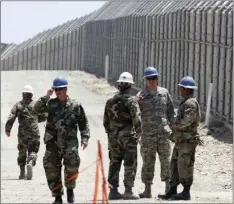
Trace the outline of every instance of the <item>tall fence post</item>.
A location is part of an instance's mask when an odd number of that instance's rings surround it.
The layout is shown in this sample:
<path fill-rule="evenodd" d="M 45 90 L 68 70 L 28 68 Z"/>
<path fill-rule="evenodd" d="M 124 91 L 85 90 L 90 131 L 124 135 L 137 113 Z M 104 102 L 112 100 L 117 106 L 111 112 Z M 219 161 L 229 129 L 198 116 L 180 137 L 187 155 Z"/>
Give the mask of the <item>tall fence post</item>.
<path fill-rule="evenodd" d="M 211 105 L 211 101 L 212 91 L 213 83 L 210 83 L 209 86 L 208 94 L 207 105 L 206 114 L 205 123 L 205 127 L 208 127 L 209 125 L 210 111 Z"/>
<path fill-rule="evenodd" d="M 106 55 L 105 58 L 105 80 L 108 81 L 108 77 L 110 76 L 108 76 L 109 70 L 109 55 Z"/>

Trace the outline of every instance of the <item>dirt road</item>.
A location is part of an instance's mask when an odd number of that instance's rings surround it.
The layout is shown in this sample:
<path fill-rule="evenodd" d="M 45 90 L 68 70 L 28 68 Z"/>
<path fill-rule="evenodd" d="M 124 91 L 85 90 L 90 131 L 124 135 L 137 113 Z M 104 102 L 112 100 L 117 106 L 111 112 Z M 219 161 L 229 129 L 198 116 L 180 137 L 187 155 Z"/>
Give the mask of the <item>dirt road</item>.
<path fill-rule="evenodd" d="M 42 163 L 42 159 L 45 149 L 43 142 L 44 127 L 44 123 L 40 124 L 41 140 L 41 147 L 39 152 L 37 165 L 34 169 L 34 175 L 33 180 L 18 180 L 19 170 L 17 163 L 17 130 L 18 122 L 16 121 L 12 131 L 12 135 L 9 139 L 4 133 L 5 122 L 12 106 L 17 101 L 21 99 L 21 93 L 22 87 L 26 84 L 31 84 L 34 88 L 35 93 L 34 99 L 44 95 L 47 89 L 51 87 L 52 81 L 55 77 L 60 75 L 68 78 L 70 86 L 68 93 L 70 97 L 79 100 L 83 104 L 89 120 L 91 132 L 91 138 L 88 148 L 84 151 L 80 150 L 81 164 L 80 169 L 87 167 L 96 160 L 97 146 L 97 140 L 100 139 L 103 149 L 105 169 L 106 176 L 108 171 L 107 143 L 106 136 L 102 123 L 103 112 L 106 99 L 117 90 L 113 87 L 111 87 L 101 80 L 97 79 L 91 75 L 79 72 L 72 72 L 21 71 L 16 72 L 1 72 L 1 203 L 51 203 L 53 199 L 48 188 Z M 215 139 L 210 136 L 206 136 L 205 139 L 207 146 L 199 149 L 196 163 L 195 180 L 192 189 L 192 199 L 189 203 L 215 202 L 220 203 L 224 202 L 228 203 L 232 202 L 232 143 Z M 85 203 L 92 203 L 94 188 L 95 164 L 79 175 L 75 192 L 76 202 Z M 164 191 L 164 184 L 160 180 L 160 169 L 158 157 L 157 157 L 154 183 L 153 186 L 153 192 L 154 196 Z M 142 163 L 141 158 L 139 154 L 138 160 L 139 166 L 134 190 L 138 193 L 144 189 L 140 179 L 140 175 Z M 129 203 L 161 203 L 162 201 L 155 199 L 144 199 L 137 201 L 129 201 Z M 121 192 L 125 189 L 122 187 L 123 173 L 123 167 L 120 178 Z M 113 203 L 124 203 L 127 201 L 119 201 Z M 64 203 L 66 203 L 66 198 L 64 195 Z M 212 152 L 207 148 L 212 148 Z M 101 193 L 99 197 L 101 200 Z"/>

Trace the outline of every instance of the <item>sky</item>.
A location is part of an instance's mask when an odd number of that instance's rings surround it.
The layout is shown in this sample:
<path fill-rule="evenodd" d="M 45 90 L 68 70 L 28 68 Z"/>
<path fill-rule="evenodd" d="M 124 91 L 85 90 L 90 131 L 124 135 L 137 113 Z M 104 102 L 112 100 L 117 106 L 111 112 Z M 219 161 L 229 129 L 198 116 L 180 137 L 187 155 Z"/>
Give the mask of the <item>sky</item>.
<path fill-rule="evenodd" d="M 45 30 L 55 27 L 68 21 L 85 15 L 90 13 L 95 10 L 99 8 L 107 2 L 105 1 L 65 1 L 22 1 L 18 2 L 14 1 L 1 1 L 1 43 L 14 43 L 18 44 L 32 37 Z"/>

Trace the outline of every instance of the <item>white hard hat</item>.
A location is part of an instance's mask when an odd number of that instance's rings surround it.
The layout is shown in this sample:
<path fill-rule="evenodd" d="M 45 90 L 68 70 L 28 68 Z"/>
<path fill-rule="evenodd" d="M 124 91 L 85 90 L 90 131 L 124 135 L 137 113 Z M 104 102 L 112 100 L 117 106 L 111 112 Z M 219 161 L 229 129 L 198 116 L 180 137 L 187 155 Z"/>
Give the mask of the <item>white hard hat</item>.
<path fill-rule="evenodd" d="M 33 94 L 33 89 L 31 85 L 25 85 L 23 88 L 22 94 L 23 93 L 29 93 Z"/>
<path fill-rule="evenodd" d="M 124 72 L 119 76 L 119 80 L 116 81 L 118 82 L 122 82 L 134 84 L 133 80 L 133 76 L 128 72 Z"/>

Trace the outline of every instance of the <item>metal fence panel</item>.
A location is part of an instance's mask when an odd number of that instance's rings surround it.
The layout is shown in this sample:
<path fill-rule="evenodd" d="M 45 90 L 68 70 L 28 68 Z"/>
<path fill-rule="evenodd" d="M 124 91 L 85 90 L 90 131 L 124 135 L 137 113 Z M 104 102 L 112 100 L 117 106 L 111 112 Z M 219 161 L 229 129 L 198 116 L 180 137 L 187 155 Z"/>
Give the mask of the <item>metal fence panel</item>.
<path fill-rule="evenodd" d="M 18 70 L 18 53 L 17 53 L 13 55 L 13 60 L 12 58 L 13 62 L 13 69 L 14 71 Z"/>
<path fill-rule="evenodd" d="M 158 68 L 160 75 L 159 85 L 166 87 L 175 99 L 180 99 L 178 84 L 182 77 L 189 75 L 195 79 L 199 88 L 195 95 L 204 111 L 206 105 L 209 83 L 213 83 L 213 91 L 211 108 L 213 113 L 230 122 L 233 121 L 233 109 L 232 105 L 233 99 L 231 94 L 233 81 L 233 1 L 229 0 L 223 1 L 216 1 L 210 0 L 204 1 L 169 0 L 154 2 L 109 2 L 105 10 L 96 11 L 95 15 L 84 17 L 84 21 L 79 19 L 74 24 L 73 28 L 67 30 L 68 23 L 53 30 L 53 34 L 48 30 L 23 44 L 16 46 L 15 53 L 8 53 L 1 61 L 1 70 L 39 69 L 54 70 L 83 70 L 104 77 L 105 55 L 109 55 L 109 77 L 116 80 L 122 71 L 128 71 L 132 73 L 137 86 L 143 88 L 145 81 L 142 77 L 147 66 L 154 66 Z"/>
<path fill-rule="evenodd" d="M 37 47 L 38 47 L 38 53 L 37 66 L 37 70 L 42 70 L 42 45 L 40 42 Z"/>
<path fill-rule="evenodd" d="M 55 45 L 54 58 L 54 69 L 52 70 L 58 70 L 59 56 L 59 37 L 57 37 L 59 36 L 55 37 L 55 42 L 54 40 Z"/>
<path fill-rule="evenodd" d="M 45 70 L 49 70 L 50 68 L 51 53 L 51 49 L 50 44 L 51 40 L 48 40 L 44 43 L 46 44 L 45 55 Z"/>
<path fill-rule="evenodd" d="M 57 63 L 58 67 L 58 70 L 62 70 L 63 64 L 63 44 L 64 46 L 63 41 L 63 35 L 60 35 L 58 39 L 59 45 L 58 44 L 59 48 L 59 53 L 58 53 L 59 55 L 58 60 L 58 65 Z"/>
<path fill-rule="evenodd" d="M 33 60 L 32 55 L 32 47 L 28 47 L 30 48 L 27 48 L 27 52 L 28 56 L 27 57 L 27 62 L 26 60 L 27 64 L 27 70 L 31 70 L 32 68 L 32 58 Z"/>
<path fill-rule="evenodd" d="M 2 60 L 1 61 L 1 71 L 5 70 L 5 59 L 4 59 Z"/>

